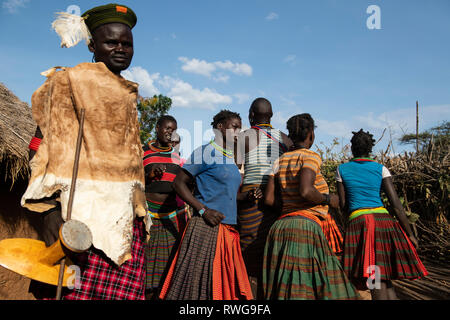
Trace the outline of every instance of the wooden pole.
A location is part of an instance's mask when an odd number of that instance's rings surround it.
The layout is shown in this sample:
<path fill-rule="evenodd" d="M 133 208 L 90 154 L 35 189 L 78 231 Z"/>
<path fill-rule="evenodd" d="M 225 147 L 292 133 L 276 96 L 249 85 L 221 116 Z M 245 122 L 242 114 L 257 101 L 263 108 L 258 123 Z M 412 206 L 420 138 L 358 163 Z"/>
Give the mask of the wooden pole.
<path fill-rule="evenodd" d="M 418 101 L 416 101 L 416 152 L 418 155 L 419 151 L 419 108 Z"/>
<path fill-rule="evenodd" d="M 79 161 L 81 150 L 83 129 L 84 125 L 85 113 L 85 109 L 81 109 L 80 122 L 77 140 L 75 156 L 73 171 L 71 185 L 67 210 L 67 215 L 66 222 L 71 220 L 71 216 L 75 189 L 76 181 L 78 173 L 78 169 Z M 60 268 L 59 275 L 57 291 L 56 300 L 61 300 L 62 289 L 62 285 L 64 276 L 64 272 L 66 259 L 64 257 L 60 264 Z"/>

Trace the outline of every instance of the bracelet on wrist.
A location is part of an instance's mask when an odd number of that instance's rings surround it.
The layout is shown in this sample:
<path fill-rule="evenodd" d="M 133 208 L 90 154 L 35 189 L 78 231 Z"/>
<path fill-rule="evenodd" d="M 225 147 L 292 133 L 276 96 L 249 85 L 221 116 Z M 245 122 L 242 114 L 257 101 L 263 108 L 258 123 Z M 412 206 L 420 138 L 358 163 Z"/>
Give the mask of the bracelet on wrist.
<path fill-rule="evenodd" d="M 206 208 L 203 208 L 197 212 L 201 215 L 199 216 L 203 216 L 207 209 Z"/>

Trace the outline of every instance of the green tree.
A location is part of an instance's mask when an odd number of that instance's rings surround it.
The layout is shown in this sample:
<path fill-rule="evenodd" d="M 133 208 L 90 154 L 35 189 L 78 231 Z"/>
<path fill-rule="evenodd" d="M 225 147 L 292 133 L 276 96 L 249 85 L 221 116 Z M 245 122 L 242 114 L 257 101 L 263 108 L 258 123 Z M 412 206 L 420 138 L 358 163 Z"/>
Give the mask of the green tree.
<path fill-rule="evenodd" d="M 443 123 L 430 129 L 425 131 L 418 134 L 418 138 L 420 151 L 425 152 L 430 152 L 430 147 L 439 148 L 442 152 L 447 152 L 450 145 L 450 121 L 444 121 Z M 415 144 L 417 139 L 416 134 L 404 134 L 400 139 L 401 144 Z"/>
<path fill-rule="evenodd" d="M 155 133 L 154 130 L 156 126 L 157 120 L 162 116 L 168 113 L 170 109 L 172 104 L 172 100 L 170 98 L 163 95 L 156 96 L 150 97 L 145 98 L 140 96 L 137 107 L 139 113 L 140 133 L 141 142 L 144 144 L 155 137 Z"/>

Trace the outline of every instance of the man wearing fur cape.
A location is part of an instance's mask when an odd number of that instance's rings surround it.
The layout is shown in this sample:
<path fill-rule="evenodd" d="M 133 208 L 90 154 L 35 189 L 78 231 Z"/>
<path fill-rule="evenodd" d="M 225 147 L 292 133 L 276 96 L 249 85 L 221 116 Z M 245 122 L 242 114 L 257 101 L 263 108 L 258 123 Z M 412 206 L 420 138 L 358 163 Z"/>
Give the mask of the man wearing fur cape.
<path fill-rule="evenodd" d="M 145 299 L 145 266 L 144 243 L 146 236 L 146 213 L 144 173 L 142 161 L 143 153 L 139 136 L 138 116 L 136 108 L 138 85 L 122 78 L 120 73 L 129 67 L 134 53 L 132 29 L 137 21 L 135 13 L 128 7 L 114 4 L 92 8 L 80 17 L 62 12 L 52 25 L 62 40 L 62 46 L 71 47 L 83 39 L 87 41 L 89 50 L 94 54 L 95 63 L 82 63 L 72 68 L 53 68 L 46 72 L 47 80 L 32 96 L 33 117 L 38 125 L 37 135 L 30 144 L 33 156 L 30 162 L 32 173 L 28 187 L 22 199 L 22 206 L 42 214 L 47 224 L 46 232 L 43 237 L 48 246 L 57 238 L 57 231 L 62 222 L 67 219 L 67 210 L 81 109 L 86 109 L 82 144 L 72 210 L 72 218 L 88 225 L 93 237 L 93 247 L 85 253 L 74 255 L 71 259 L 82 271 L 75 289 L 63 291 L 63 299 L 98 299 L 103 300 L 124 299 L 128 300 Z M 52 209 L 58 201 L 61 210 Z"/>

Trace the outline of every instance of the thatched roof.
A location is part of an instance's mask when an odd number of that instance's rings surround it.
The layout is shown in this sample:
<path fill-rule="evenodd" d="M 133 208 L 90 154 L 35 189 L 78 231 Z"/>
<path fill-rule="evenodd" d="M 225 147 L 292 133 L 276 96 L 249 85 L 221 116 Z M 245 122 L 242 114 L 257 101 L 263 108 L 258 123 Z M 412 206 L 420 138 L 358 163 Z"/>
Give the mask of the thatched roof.
<path fill-rule="evenodd" d="M 28 146 L 30 141 L 36 130 L 36 125 L 32 118 L 31 109 L 27 103 L 23 102 L 18 98 L 0 82 L 0 162 L 4 167 L 5 177 L 0 177 L 0 179 L 9 178 L 13 180 L 20 176 L 25 178 L 29 173 L 28 159 Z"/>

